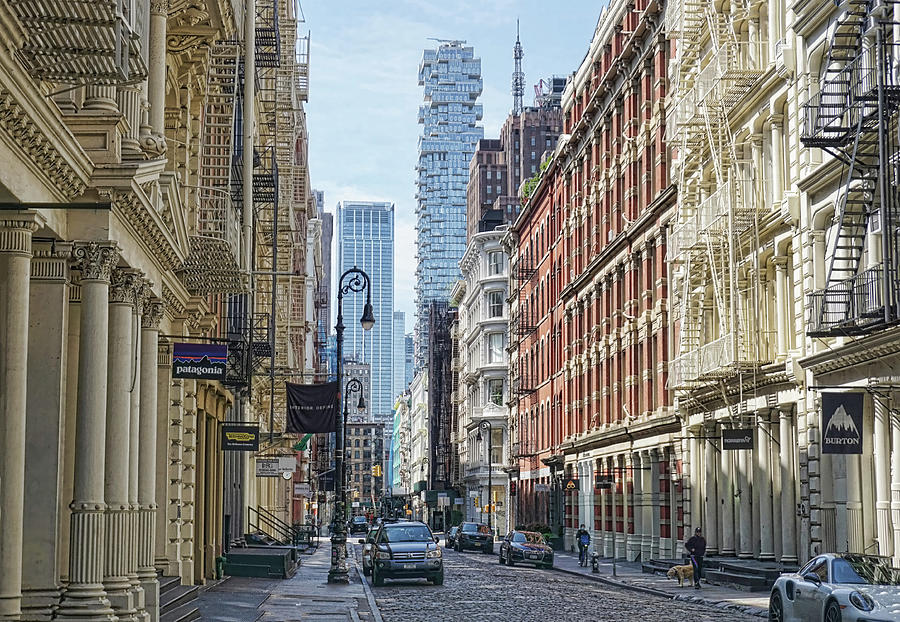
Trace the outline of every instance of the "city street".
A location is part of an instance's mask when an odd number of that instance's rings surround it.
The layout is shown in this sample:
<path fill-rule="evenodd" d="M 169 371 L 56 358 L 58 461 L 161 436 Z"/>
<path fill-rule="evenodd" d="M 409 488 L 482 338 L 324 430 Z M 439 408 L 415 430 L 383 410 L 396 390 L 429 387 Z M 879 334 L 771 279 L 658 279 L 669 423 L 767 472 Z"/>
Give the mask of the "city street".
<path fill-rule="evenodd" d="M 384 587 L 371 588 L 384 622 L 419 622 L 423 620 L 464 620 L 469 618 L 500 620 L 575 620 L 579 621 L 606 620 L 651 622 L 677 620 L 729 622 L 760 620 L 750 615 L 723 611 L 712 607 L 662 598 L 630 590 L 620 589 L 558 571 L 538 570 L 521 564 L 512 568 L 498 564 L 498 556 L 473 552 L 460 553 L 444 548 L 446 578 L 443 586 L 433 586 L 423 581 L 388 581 Z"/>

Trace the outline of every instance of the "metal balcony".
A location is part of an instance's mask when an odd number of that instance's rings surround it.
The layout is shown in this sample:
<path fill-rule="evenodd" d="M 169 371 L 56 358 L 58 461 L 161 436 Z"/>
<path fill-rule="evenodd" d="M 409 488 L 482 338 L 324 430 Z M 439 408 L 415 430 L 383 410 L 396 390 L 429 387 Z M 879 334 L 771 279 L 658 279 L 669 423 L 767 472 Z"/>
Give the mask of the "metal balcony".
<path fill-rule="evenodd" d="M 199 206 L 196 212 L 196 221 L 192 228 L 196 233 L 190 236 L 190 252 L 179 274 L 187 290 L 195 295 L 203 295 L 215 293 L 238 293 L 246 288 L 245 277 L 240 264 L 241 230 L 241 221 L 240 216 L 232 204 L 229 190 L 201 189 Z"/>
<path fill-rule="evenodd" d="M 863 334 L 874 328 L 885 325 L 884 268 L 881 264 L 861 272 L 857 275 L 809 295 L 808 318 L 808 334 L 813 337 L 822 337 Z M 900 283 L 895 282 L 893 286 L 895 291 Z"/>

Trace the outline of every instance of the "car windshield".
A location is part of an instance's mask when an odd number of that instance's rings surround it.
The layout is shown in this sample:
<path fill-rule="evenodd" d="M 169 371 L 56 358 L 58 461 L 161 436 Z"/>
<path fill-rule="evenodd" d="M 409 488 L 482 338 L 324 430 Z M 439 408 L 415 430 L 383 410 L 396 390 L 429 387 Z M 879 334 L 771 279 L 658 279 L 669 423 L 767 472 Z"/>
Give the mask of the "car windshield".
<path fill-rule="evenodd" d="M 477 533 L 489 535 L 490 534 L 490 530 L 486 525 L 473 523 L 463 523 L 461 530 L 465 533 Z"/>
<path fill-rule="evenodd" d="M 405 526 L 393 526 L 384 529 L 382 541 L 395 543 L 402 542 L 423 542 L 432 541 L 433 538 L 427 526 L 423 525 L 407 525 Z"/>
<path fill-rule="evenodd" d="M 832 568 L 832 583 L 872 585 L 900 585 L 900 569 L 890 567 L 890 559 L 871 556 L 849 555 L 842 558 L 833 559 Z"/>
<path fill-rule="evenodd" d="M 543 537 L 540 533 L 532 532 L 516 532 L 513 537 L 513 542 L 523 543 L 540 544 L 544 543 Z"/>
<path fill-rule="evenodd" d="M 362 516 L 358 516 L 353 518 L 353 522 L 359 524 L 361 524 L 367 522 L 366 518 Z"/>

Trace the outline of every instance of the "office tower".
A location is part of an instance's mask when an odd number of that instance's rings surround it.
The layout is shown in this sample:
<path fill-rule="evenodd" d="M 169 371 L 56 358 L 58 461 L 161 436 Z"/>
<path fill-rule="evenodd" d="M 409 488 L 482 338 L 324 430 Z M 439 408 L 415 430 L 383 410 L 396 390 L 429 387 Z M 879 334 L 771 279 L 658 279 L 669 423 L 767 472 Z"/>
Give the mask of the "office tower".
<path fill-rule="evenodd" d="M 419 70 L 419 85 L 423 87 L 424 103 L 419 109 L 418 122 L 424 127 L 419 142 L 419 153 L 417 169 L 417 203 L 416 334 L 416 367 L 425 364 L 429 302 L 447 301 L 452 285 L 461 277 L 458 263 L 464 254 L 466 243 L 466 189 L 469 173 L 469 164 L 477 143 L 483 136 L 483 127 L 476 124 L 482 117 L 482 106 L 476 102 L 482 91 L 481 63 L 464 41 L 440 41 L 437 49 L 426 49 Z"/>
<path fill-rule="evenodd" d="M 394 204 L 389 202 L 340 201 L 337 206 L 337 253 L 338 277 L 350 268 L 357 267 L 365 271 L 371 279 L 371 296 L 376 322 L 371 331 L 363 331 L 359 322 L 366 299 L 366 293 L 349 293 L 344 297 L 343 319 L 345 328 L 343 358 L 368 363 L 371 367 L 371 402 L 369 410 L 375 421 L 390 421 L 393 403 L 392 348 L 394 300 L 394 259 L 393 254 L 394 232 Z M 335 289 L 341 285 L 335 281 Z"/>
<path fill-rule="evenodd" d="M 407 387 L 411 384 L 414 377 L 414 338 L 413 333 L 406 333 L 404 337 L 405 347 L 405 386 Z"/>
<path fill-rule="evenodd" d="M 405 391 L 408 385 L 406 382 L 406 363 L 405 330 L 406 313 L 402 311 L 395 311 L 393 315 L 393 339 L 392 354 L 393 360 L 392 369 L 393 379 L 392 400 L 394 400 Z"/>

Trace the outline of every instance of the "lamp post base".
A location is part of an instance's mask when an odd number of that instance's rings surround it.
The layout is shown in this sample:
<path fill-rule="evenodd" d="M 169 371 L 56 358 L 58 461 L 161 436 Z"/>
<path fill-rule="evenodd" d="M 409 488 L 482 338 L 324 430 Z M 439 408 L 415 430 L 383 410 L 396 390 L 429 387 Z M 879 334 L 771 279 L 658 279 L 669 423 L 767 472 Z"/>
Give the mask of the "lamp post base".
<path fill-rule="evenodd" d="M 346 536 L 341 533 L 334 533 L 331 537 L 331 566 L 329 570 L 327 582 L 330 584 L 349 584 L 349 570 L 347 562 L 347 543 Z"/>

